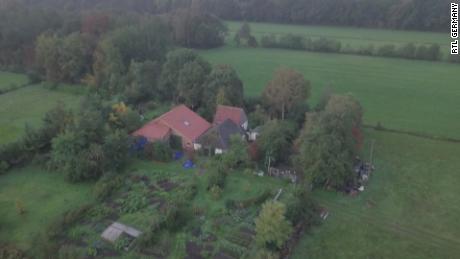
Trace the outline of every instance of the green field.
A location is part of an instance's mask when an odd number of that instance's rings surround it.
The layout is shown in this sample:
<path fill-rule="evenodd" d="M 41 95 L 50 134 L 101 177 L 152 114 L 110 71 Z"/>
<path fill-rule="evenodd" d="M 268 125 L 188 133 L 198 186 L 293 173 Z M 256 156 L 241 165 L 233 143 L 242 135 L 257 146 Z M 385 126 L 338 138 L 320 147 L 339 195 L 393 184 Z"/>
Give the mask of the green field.
<path fill-rule="evenodd" d="M 27 167 L 10 171 L 8 174 L 1 176 L 0 187 L 0 243 L 11 243 L 16 245 L 22 249 L 26 249 L 30 248 L 37 234 L 41 233 L 45 230 L 46 226 L 68 209 L 73 208 L 91 200 L 90 191 L 91 189 L 89 184 L 73 184 L 65 182 L 63 177 L 56 173 L 50 173 L 34 166 L 27 166 Z M 26 211 L 24 215 L 19 215 L 16 206 L 16 202 L 22 203 Z"/>
<path fill-rule="evenodd" d="M 359 28 L 347 27 L 321 26 L 293 25 L 289 25 L 265 23 L 250 23 L 252 34 L 259 40 L 261 36 L 273 34 L 278 36 L 290 33 L 307 37 L 314 38 L 325 37 L 335 39 L 341 41 L 343 46 L 349 45 L 354 48 L 367 45 L 372 44 L 376 47 L 386 44 L 392 44 L 399 45 L 411 42 L 419 44 L 429 44 L 436 43 L 440 45 L 443 53 L 450 53 L 450 39 L 448 33 L 409 31 Z M 242 22 L 226 22 L 229 30 L 229 40 L 233 39 L 233 35 L 241 26 Z"/>
<path fill-rule="evenodd" d="M 347 197 L 331 192 L 319 192 L 313 193 L 321 205 L 329 209 L 331 215 L 323 224 L 304 236 L 296 249 L 294 258 L 445 258 L 457 258 L 460 253 L 460 224 L 458 217 L 460 206 L 458 202 L 460 179 L 458 174 L 460 145 L 446 142 L 434 141 L 398 134 L 367 131 L 367 139 L 376 139 L 375 158 L 376 170 L 372 176 L 366 191 L 356 198 Z"/>
<path fill-rule="evenodd" d="M 73 93 L 69 87 L 65 87 L 61 89 L 53 90 L 49 90 L 39 85 L 33 85 L 0 95 L 0 144 L 3 144 L 16 140 L 24 131 L 26 123 L 31 126 L 39 126 L 44 115 L 47 111 L 56 106 L 58 102 L 62 102 L 68 107 L 74 107 L 79 103 L 80 95 Z"/>
<path fill-rule="evenodd" d="M 24 84 L 28 83 L 28 79 L 26 75 L 22 74 L 13 73 L 0 71 L 0 91 L 9 89 L 24 85 Z"/>
<path fill-rule="evenodd" d="M 312 81 L 312 92 L 313 96 L 310 102 L 314 104 L 320 95 L 324 87 L 331 86 L 337 93 L 350 93 L 357 97 L 364 107 L 365 113 L 364 122 L 370 124 L 381 122 L 385 127 L 422 132 L 426 132 L 432 134 L 460 138 L 460 94 L 459 79 L 460 69 L 458 65 L 440 62 L 414 61 L 409 60 L 334 54 L 317 53 L 276 49 L 255 49 L 245 48 L 225 47 L 223 48 L 200 52 L 206 59 L 216 64 L 230 64 L 235 68 L 244 83 L 246 94 L 253 96 L 259 95 L 268 81 L 272 78 L 274 70 L 282 66 L 292 68 L 302 72 L 308 80 Z"/>

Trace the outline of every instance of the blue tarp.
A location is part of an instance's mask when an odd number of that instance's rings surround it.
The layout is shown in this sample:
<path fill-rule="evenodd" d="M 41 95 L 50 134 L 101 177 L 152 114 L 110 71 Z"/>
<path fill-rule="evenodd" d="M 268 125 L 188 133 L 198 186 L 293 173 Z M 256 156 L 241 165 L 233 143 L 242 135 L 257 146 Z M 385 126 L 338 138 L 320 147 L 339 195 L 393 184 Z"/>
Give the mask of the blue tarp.
<path fill-rule="evenodd" d="M 194 163 L 192 162 L 194 161 L 188 160 L 183 164 L 183 168 L 187 169 L 191 169 L 195 167 Z"/>
<path fill-rule="evenodd" d="M 144 137 L 138 137 L 140 138 L 136 138 L 136 140 L 134 142 L 132 149 L 135 151 L 139 151 L 143 150 L 145 146 L 148 142 L 148 140 Z"/>

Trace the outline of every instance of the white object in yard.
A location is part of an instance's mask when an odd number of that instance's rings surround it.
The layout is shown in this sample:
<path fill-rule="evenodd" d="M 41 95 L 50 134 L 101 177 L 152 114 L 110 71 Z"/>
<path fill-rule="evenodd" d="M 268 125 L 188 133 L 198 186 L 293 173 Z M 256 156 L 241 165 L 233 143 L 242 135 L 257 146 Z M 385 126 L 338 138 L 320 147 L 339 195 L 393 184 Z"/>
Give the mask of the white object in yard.
<path fill-rule="evenodd" d="M 215 154 L 222 154 L 223 152 L 223 150 L 218 148 L 215 149 Z"/>
<path fill-rule="evenodd" d="M 102 238 L 108 241 L 113 243 L 124 233 L 135 238 L 136 238 L 142 234 L 143 233 L 138 230 L 133 228 L 122 224 L 117 222 L 115 222 L 109 226 L 101 235 Z"/>
<path fill-rule="evenodd" d="M 200 150 L 202 147 L 202 145 L 198 143 L 194 143 L 194 150 Z"/>
<path fill-rule="evenodd" d="M 360 192 L 364 191 L 365 187 L 363 185 L 358 188 L 358 189 Z"/>
<path fill-rule="evenodd" d="M 274 201 L 277 201 L 283 190 L 284 189 L 280 188 L 277 194 L 274 199 Z"/>
<path fill-rule="evenodd" d="M 327 209 L 323 208 L 321 208 L 320 213 L 320 217 L 322 220 L 326 220 L 329 215 L 329 211 Z"/>
<path fill-rule="evenodd" d="M 264 173 L 261 169 L 257 174 L 258 176 L 263 177 L 264 175 Z"/>

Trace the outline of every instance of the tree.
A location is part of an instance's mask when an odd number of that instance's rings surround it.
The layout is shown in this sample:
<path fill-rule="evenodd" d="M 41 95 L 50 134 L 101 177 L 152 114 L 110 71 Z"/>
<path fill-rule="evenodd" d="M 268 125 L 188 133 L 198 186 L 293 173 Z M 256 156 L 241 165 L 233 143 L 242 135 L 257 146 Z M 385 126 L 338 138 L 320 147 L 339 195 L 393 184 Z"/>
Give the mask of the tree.
<path fill-rule="evenodd" d="M 222 155 L 222 162 L 226 168 L 235 169 L 239 168 L 243 168 L 248 165 L 250 160 L 249 155 L 247 148 L 247 144 L 245 140 L 243 140 L 241 136 L 237 134 L 230 136 L 230 146 L 228 150 Z"/>
<path fill-rule="evenodd" d="M 209 72 L 211 69 L 211 65 L 206 61 L 198 55 L 194 51 L 186 49 L 179 49 L 168 53 L 166 60 L 162 67 L 162 70 L 160 78 L 159 88 L 160 94 L 163 100 L 177 100 L 178 88 L 180 74 L 186 64 L 194 62 L 202 68 L 204 72 Z M 185 80 L 185 71 L 182 80 Z M 193 70 L 190 66 L 187 70 Z"/>
<path fill-rule="evenodd" d="M 184 103 L 188 106 L 194 109 L 200 106 L 203 101 L 204 88 L 205 82 L 210 71 L 210 67 L 205 63 L 201 63 L 197 61 L 193 61 L 185 64 L 179 73 L 177 89 L 178 91 L 178 100 Z"/>
<path fill-rule="evenodd" d="M 271 120 L 266 123 L 263 127 L 260 135 L 257 139 L 257 144 L 261 151 L 264 157 L 271 160 L 270 164 L 280 163 L 288 161 L 289 156 L 292 152 L 292 142 L 295 136 L 295 127 L 289 122 L 285 121 Z"/>
<path fill-rule="evenodd" d="M 195 48 L 211 48 L 223 45 L 225 35 L 227 31 L 226 27 L 217 17 L 203 12 L 195 8 L 193 9 L 181 9 L 174 12 L 170 15 L 170 24 L 173 29 L 175 42 L 184 47 Z"/>
<path fill-rule="evenodd" d="M 332 95 L 323 112 L 307 115 L 305 125 L 297 142 L 299 149 L 299 154 L 294 160 L 297 168 L 305 173 L 304 175 L 307 180 L 317 186 L 330 186 L 336 188 L 341 188 L 354 183 L 356 179 L 355 173 L 353 171 L 353 162 L 362 141 L 362 134 L 356 134 L 361 131 L 362 109 L 360 105 L 353 97 L 345 95 L 344 96 Z"/>
<path fill-rule="evenodd" d="M 304 79 L 303 75 L 293 69 L 282 68 L 277 70 L 273 79 L 268 83 L 263 92 L 263 98 L 267 106 L 273 107 L 274 112 L 281 115 L 281 119 L 284 120 L 285 114 L 291 110 L 295 106 L 306 101 L 310 94 L 310 83 Z"/>
<path fill-rule="evenodd" d="M 43 34 L 38 37 L 35 51 L 36 53 L 36 62 L 40 69 L 44 71 L 47 80 L 54 82 L 69 82 L 74 83 L 79 81 L 88 70 L 90 61 L 91 50 L 88 44 L 81 35 L 76 32 L 65 37 L 59 37 L 56 35 L 51 35 Z"/>
<path fill-rule="evenodd" d="M 207 102 L 207 106 L 206 108 L 209 115 L 213 114 L 217 105 L 226 105 L 235 106 L 239 107 L 243 105 L 244 98 L 244 94 L 243 83 L 238 76 L 236 72 L 231 66 L 227 65 L 218 65 L 214 67 L 209 75 L 206 83 L 205 94 Z"/>
<path fill-rule="evenodd" d="M 161 65 L 156 61 L 147 60 L 144 62 L 131 62 L 129 70 L 127 77 L 127 81 L 125 89 L 123 94 L 127 102 L 131 104 L 138 104 L 144 101 L 150 100 L 154 98 L 158 98 L 158 83 L 161 71 Z"/>
<path fill-rule="evenodd" d="M 256 227 L 256 241 L 258 245 L 262 247 L 273 246 L 280 249 L 287 240 L 292 231 L 292 227 L 290 223 L 285 218 L 286 209 L 284 204 L 280 202 L 274 201 L 269 201 L 262 205 L 262 209 L 259 215 L 255 221 Z"/>

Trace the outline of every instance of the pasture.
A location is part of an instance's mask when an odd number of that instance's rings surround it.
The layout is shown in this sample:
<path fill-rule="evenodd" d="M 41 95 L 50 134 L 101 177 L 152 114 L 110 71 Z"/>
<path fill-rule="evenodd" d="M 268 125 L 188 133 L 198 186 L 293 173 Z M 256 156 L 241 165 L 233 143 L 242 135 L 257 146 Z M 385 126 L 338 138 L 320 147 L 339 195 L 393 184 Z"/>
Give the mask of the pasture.
<path fill-rule="evenodd" d="M 350 93 L 358 98 L 365 110 L 364 122 L 373 125 L 379 122 L 386 127 L 427 133 L 436 135 L 460 138 L 460 108 L 459 104 L 460 90 L 458 86 L 460 69 L 458 65 L 440 62 L 433 62 L 336 54 L 315 53 L 311 52 L 276 49 L 248 48 L 237 48 L 228 46 L 223 48 L 200 52 L 205 58 L 215 64 L 228 64 L 233 66 L 237 71 L 245 86 L 245 94 L 252 96 L 259 96 L 277 68 L 284 66 L 295 69 L 304 74 L 306 79 L 310 80 L 312 85 L 312 97 L 309 101 L 312 106 L 316 103 L 325 87 L 332 87 L 337 93 Z"/>
<path fill-rule="evenodd" d="M 7 72 L 0 71 L 0 92 L 3 91 L 18 87 L 24 85 L 28 83 L 28 79 L 26 75 L 22 74 Z"/>
<path fill-rule="evenodd" d="M 0 239 L 0 243 L 11 243 L 16 245 L 20 248 L 26 250 L 30 248 L 36 240 L 38 234 L 43 233 L 46 227 L 50 223 L 64 212 L 70 209 L 90 201 L 91 184 L 72 184 L 64 181 L 64 177 L 56 173 L 47 172 L 36 166 L 29 166 L 22 168 L 13 170 L 1 176 L 0 187 L 0 220 L 1 224 Z M 17 206 L 19 202 L 25 210 L 24 215 L 19 215 Z"/>
<path fill-rule="evenodd" d="M 4 144 L 15 140 L 23 134 L 26 124 L 32 126 L 32 127 L 39 126 L 45 113 L 55 106 L 60 102 L 64 103 L 68 107 L 75 107 L 79 102 L 80 96 L 69 86 L 67 86 L 53 90 L 49 90 L 41 85 L 32 85 L 0 95 L 0 144 Z"/>
<path fill-rule="evenodd" d="M 287 34 L 294 34 L 312 38 L 313 39 L 323 37 L 339 40 L 344 48 L 348 45 L 354 48 L 365 46 L 372 44 L 377 47 L 387 44 L 393 44 L 397 46 L 406 43 L 412 42 L 418 44 L 429 44 L 436 43 L 441 46 L 441 52 L 446 53 L 450 53 L 450 41 L 448 33 L 431 32 L 409 31 L 377 29 L 346 27 L 322 26 L 291 25 L 264 23 L 250 23 L 252 33 L 258 40 L 264 35 L 275 35 L 279 36 Z M 229 31 L 229 35 L 228 42 L 232 41 L 234 34 L 240 29 L 242 22 L 226 21 Z"/>
<path fill-rule="evenodd" d="M 447 142 L 434 141 L 405 135 L 372 131 L 366 131 L 366 139 L 376 139 L 375 158 L 376 170 L 372 176 L 366 191 L 356 198 L 347 197 L 338 193 L 319 191 L 313 194 L 321 205 L 329 209 L 331 215 L 323 224 L 304 236 L 294 254 L 293 258 L 425 258 L 456 258 L 460 252 L 460 240 L 458 236 L 460 229 L 460 223 L 457 216 L 460 212 L 460 204 L 458 203 L 460 178 L 458 176 L 460 145 Z"/>

